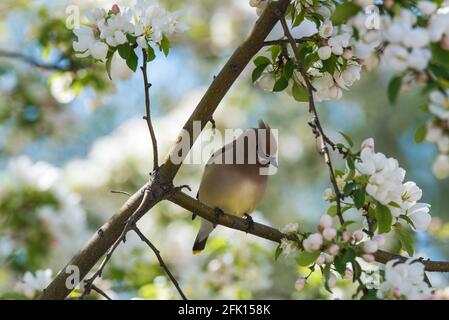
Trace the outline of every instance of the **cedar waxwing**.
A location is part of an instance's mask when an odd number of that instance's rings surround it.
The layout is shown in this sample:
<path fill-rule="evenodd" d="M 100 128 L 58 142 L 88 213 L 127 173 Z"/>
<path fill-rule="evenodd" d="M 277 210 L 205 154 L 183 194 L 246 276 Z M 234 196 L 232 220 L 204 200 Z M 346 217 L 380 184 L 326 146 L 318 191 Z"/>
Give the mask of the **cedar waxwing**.
<path fill-rule="evenodd" d="M 206 164 L 197 196 L 200 201 L 214 209 L 217 217 L 223 212 L 240 217 L 246 216 L 248 220 L 248 228 L 252 227 L 252 220 L 249 216 L 254 210 L 263 197 L 266 187 L 268 175 L 264 174 L 270 165 L 277 166 L 276 157 L 277 143 L 272 131 L 261 119 L 258 128 L 247 129 L 233 141 L 214 153 Z M 200 253 L 204 249 L 209 235 L 215 227 L 214 223 L 201 218 L 201 226 L 192 248 L 194 254 Z"/>

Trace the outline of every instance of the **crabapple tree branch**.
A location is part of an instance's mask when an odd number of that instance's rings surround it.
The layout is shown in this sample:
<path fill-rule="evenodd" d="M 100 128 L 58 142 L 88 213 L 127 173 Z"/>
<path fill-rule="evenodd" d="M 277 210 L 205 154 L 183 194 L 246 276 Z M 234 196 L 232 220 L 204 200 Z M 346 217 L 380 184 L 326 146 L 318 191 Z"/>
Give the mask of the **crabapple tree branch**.
<path fill-rule="evenodd" d="M 187 156 L 186 152 L 181 155 L 178 154 L 177 148 L 181 143 L 181 136 L 169 153 L 158 171 L 158 179 L 153 179 L 142 187 L 126 201 L 116 214 L 112 216 L 69 262 L 57 275 L 41 295 L 39 299 L 63 299 L 74 289 L 66 285 L 67 279 L 71 274 L 67 272 L 67 267 L 77 266 L 81 281 L 98 261 L 119 238 L 126 223 L 142 202 L 144 190 L 149 190 L 149 199 L 142 208 L 146 212 L 157 203 L 168 196 L 172 189 L 172 182 L 182 163 L 171 161 L 172 156 L 183 157 Z M 215 78 L 196 108 L 182 128 L 190 134 L 189 150 L 198 136 L 193 136 L 193 121 L 201 121 L 201 130 L 212 117 L 216 108 L 227 92 L 254 55 L 263 47 L 264 41 L 280 17 L 274 11 L 285 12 L 291 0 L 280 0 L 269 4 L 257 21 L 251 32 L 244 42 L 237 48 L 222 69 Z"/>

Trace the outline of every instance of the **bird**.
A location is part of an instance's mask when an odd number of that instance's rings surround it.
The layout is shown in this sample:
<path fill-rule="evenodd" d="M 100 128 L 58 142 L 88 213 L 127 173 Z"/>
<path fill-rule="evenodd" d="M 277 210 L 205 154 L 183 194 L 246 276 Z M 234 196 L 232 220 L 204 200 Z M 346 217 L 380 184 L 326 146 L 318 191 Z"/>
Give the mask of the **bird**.
<path fill-rule="evenodd" d="M 248 231 L 253 225 L 253 219 L 248 215 L 253 212 L 263 197 L 266 189 L 268 177 L 265 170 L 272 165 L 277 167 L 277 142 L 272 129 L 263 121 L 259 119 L 258 128 L 245 129 L 241 135 L 212 154 L 204 169 L 197 196 L 198 200 L 214 209 L 215 214 L 217 218 L 224 213 L 247 219 Z M 197 254 L 202 252 L 210 234 L 217 225 L 201 217 L 201 226 L 193 244 L 192 253 Z M 193 214 L 192 219 L 197 215 Z"/>

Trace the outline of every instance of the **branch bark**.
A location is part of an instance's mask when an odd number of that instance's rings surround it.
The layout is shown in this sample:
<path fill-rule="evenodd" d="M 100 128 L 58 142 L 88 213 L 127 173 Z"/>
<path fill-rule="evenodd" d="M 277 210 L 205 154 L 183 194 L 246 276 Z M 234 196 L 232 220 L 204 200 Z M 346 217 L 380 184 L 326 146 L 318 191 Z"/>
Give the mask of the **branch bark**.
<path fill-rule="evenodd" d="M 215 78 L 192 114 L 183 127 L 190 135 L 189 150 L 198 137 L 193 135 L 193 121 L 201 121 L 201 130 L 211 118 L 219 103 L 254 55 L 263 47 L 264 41 L 278 20 L 278 16 L 275 12 L 285 12 L 291 0 L 280 0 L 275 2 L 271 2 L 257 21 L 249 36 L 234 52 L 219 74 Z M 66 285 L 67 278 L 71 275 L 66 272 L 68 266 L 78 266 L 80 280 L 84 279 L 87 274 L 120 236 L 127 221 L 142 201 L 142 196 L 145 189 L 154 187 L 154 181 L 145 185 L 127 200 L 115 215 L 111 217 L 71 260 L 57 275 L 50 284 L 43 292 L 39 299 L 63 299 L 74 289 Z M 186 153 L 178 155 L 175 149 L 181 144 L 181 134 L 179 139 L 165 159 L 159 171 L 160 175 L 156 186 L 160 188 L 160 184 L 171 184 L 182 163 L 171 161 L 172 155 L 185 159 Z M 146 205 L 146 212 L 150 209 L 164 197 L 158 195 L 159 190 L 155 190 L 153 198 Z"/>
<path fill-rule="evenodd" d="M 225 213 L 217 219 L 213 209 L 202 203 L 198 200 L 191 197 L 182 192 L 179 191 L 167 200 L 177 204 L 187 210 L 193 212 L 199 216 L 212 222 L 234 229 L 249 233 L 264 239 L 279 243 L 281 242 L 281 239 L 286 238 L 294 241 L 295 237 L 285 234 L 274 228 L 258 223 L 254 223 L 254 228 L 247 231 L 247 223 L 245 219 L 230 215 Z M 449 272 L 449 262 L 445 261 L 438 261 L 422 260 L 422 262 L 425 266 L 425 270 L 431 272 Z M 377 262 L 386 264 L 389 260 L 399 259 L 403 261 L 407 259 L 406 257 L 396 254 L 387 252 L 379 249 L 374 255 Z"/>

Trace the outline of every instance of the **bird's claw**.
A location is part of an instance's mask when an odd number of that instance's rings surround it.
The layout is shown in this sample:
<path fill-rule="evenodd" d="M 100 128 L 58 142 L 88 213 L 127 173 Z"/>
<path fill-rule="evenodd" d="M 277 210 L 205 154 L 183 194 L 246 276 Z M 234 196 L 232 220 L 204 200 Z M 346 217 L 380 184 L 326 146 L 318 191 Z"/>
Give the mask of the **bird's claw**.
<path fill-rule="evenodd" d="M 214 207 L 215 220 L 214 225 L 214 229 L 218 223 L 220 217 L 223 216 L 224 213 L 223 210 L 217 207 L 215 209 Z"/>
<path fill-rule="evenodd" d="M 254 227 L 254 221 L 251 216 L 245 213 L 246 214 L 244 214 L 247 226 L 247 230 L 246 230 L 247 232 L 253 229 Z"/>

